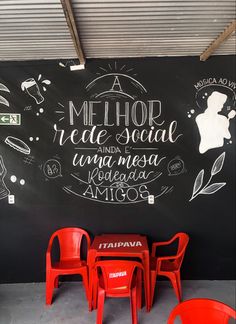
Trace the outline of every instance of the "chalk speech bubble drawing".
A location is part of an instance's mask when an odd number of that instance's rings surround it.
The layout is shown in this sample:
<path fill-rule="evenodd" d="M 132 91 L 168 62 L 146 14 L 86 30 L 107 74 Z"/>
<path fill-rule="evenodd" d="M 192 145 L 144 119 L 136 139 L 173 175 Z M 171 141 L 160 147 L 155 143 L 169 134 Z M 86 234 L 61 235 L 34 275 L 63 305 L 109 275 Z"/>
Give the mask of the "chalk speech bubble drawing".
<path fill-rule="evenodd" d="M 184 172 L 185 170 L 184 166 L 184 162 L 178 157 L 176 157 L 169 162 L 167 167 L 168 171 L 168 175 L 171 176 L 175 176 L 180 174 Z"/>
<path fill-rule="evenodd" d="M 53 179 L 58 177 L 62 177 L 61 170 L 61 165 L 57 160 L 53 159 L 48 159 L 44 164 L 43 169 L 44 175 L 48 178 L 49 178 Z"/>

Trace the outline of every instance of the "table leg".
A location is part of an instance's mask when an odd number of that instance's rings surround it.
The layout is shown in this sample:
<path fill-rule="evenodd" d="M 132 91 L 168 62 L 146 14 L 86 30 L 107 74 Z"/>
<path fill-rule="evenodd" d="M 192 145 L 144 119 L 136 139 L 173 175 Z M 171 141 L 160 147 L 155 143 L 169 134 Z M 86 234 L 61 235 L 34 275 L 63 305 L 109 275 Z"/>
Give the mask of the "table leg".
<path fill-rule="evenodd" d="M 149 256 L 149 252 L 144 252 L 144 258 L 143 262 L 144 270 L 144 279 L 145 295 L 146 307 L 146 311 L 149 312 L 151 307 L 150 306 L 150 265 Z"/>
<path fill-rule="evenodd" d="M 88 300 L 89 307 L 89 311 L 92 311 L 93 309 L 93 300 L 94 296 L 93 291 L 94 269 L 95 261 L 96 257 L 96 253 L 93 252 L 95 251 L 90 250 L 88 253 L 88 258 L 87 260 L 89 272 L 89 302 Z"/>

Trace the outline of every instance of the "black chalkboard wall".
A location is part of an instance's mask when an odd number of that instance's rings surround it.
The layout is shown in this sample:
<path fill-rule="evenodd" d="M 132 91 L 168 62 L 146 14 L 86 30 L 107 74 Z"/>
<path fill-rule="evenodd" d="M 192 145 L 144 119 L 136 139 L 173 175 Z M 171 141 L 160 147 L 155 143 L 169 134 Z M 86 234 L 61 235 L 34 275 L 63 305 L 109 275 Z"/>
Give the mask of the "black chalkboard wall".
<path fill-rule="evenodd" d="M 70 71 L 70 61 L 13 62 L 0 64 L 0 225 L 1 257 L 0 282 L 20 282 L 45 281 L 45 252 L 50 235 L 58 228 L 69 226 L 77 226 L 85 229 L 93 236 L 100 233 L 142 233 L 148 236 L 149 242 L 168 239 L 179 230 L 190 234 L 190 242 L 183 268 L 183 279 L 234 279 L 235 207 L 235 89 L 235 57 L 213 57 L 204 63 L 197 58 L 166 58 L 144 59 L 88 60 L 85 71 Z"/>

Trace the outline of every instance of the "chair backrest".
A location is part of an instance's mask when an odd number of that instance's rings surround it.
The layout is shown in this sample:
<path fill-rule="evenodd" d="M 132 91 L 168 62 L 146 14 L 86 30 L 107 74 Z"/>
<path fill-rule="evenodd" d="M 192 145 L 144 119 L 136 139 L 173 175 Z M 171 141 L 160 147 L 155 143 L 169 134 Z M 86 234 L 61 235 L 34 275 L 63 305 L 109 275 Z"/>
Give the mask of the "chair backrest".
<path fill-rule="evenodd" d="M 177 305 L 172 311 L 170 315 L 168 320 L 168 324 L 173 324 L 177 316 L 179 316 L 183 324 L 227 324 L 230 318 L 236 319 L 236 311 L 229 306 L 221 302 L 215 300 L 207 299 L 192 299 L 183 302 Z"/>
<path fill-rule="evenodd" d="M 107 292 L 111 292 L 119 294 L 120 293 L 127 293 L 130 289 L 132 285 L 133 274 L 134 274 L 136 268 L 139 268 L 143 270 L 141 263 L 135 261 L 123 260 L 105 260 L 96 262 L 95 267 L 96 272 L 98 273 L 100 268 L 103 279 L 104 288 Z"/>
<path fill-rule="evenodd" d="M 67 227 L 69 228 L 64 228 L 60 229 L 53 233 L 51 239 L 58 238 L 60 249 L 60 260 L 63 260 L 71 258 L 80 258 L 81 243 L 82 241 L 83 236 L 85 236 L 87 241 L 87 249 L 89 249 L 90 245 L 90 238 L 88 234 L 85 230 L 84 230 L 80 228 Z"/>
<path fill-rule="evenodd" d="M 173 240 L 179 239 L 178 240 L 178 246 L 177 251 L 176 258 L 174 261 L 177 270 L 178 269 L 181 267 L 181 263 L 182 264 L 186 249 L 187 246 L 189 241 L 189 237 L 188 234 L 180 232 L 181 233 L 177 233 L 173 238 Z"/>

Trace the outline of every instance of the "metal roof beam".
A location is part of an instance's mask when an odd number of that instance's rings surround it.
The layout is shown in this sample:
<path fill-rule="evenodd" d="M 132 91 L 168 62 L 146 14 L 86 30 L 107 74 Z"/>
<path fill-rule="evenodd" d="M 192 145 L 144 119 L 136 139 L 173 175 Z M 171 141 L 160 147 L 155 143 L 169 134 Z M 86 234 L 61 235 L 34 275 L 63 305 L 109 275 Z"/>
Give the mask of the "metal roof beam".
<path fill-rule="evenodd" d="M 230 36 L 236 29 L 236 20 L 234 20 L 210 45 L 208 47 L 200 56 L 200 60 L 202 61 L 206 61 L 211 54 Z"/>
<path fill-rule="evenodd" d="M 86 61 L 82 47 L 81 41 L 80 40 L 79 35 L 75 21 L 73 11 L 70 0 L 61 0 L 61 2 L 64 13 L 69 29 L 74 45 L 75 49 L 79 59 L 80 63 L 84 65 Z"/>

